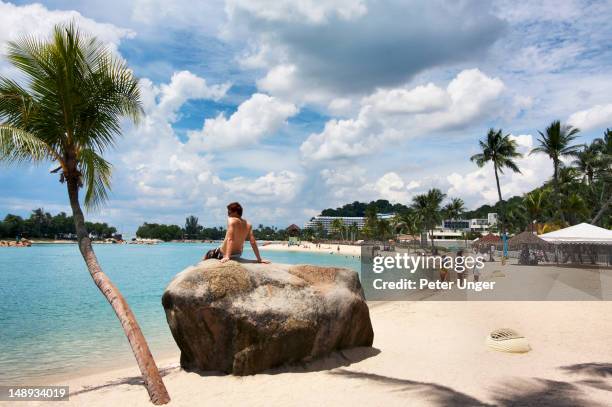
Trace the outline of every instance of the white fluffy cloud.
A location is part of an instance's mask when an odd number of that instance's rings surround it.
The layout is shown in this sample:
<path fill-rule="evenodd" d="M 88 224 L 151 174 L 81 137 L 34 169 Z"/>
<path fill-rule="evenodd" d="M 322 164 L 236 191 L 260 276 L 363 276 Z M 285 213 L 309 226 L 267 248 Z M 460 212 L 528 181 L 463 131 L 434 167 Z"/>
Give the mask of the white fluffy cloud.
<path fill-rule="evenodd" d="M 321 177 L 336 201 L 344 203 L 354 200 L 359 200 L 363 201 L 381 199 L 386 199 L 395 203 L 399 202 L 404 203 L 409 202 L 417 189 L 421 187 L 421 182 L 414 180 L 407 181 L 394 171 L 388 172 L 376 179 L 370 180 L 369 181 L 364 167 L 350 166 L 348 167 L 339 167 L 331 169 L 324 169 L 320 171 Z"/>
<path fill-rule="evenodd" d="M 298 174 L 290 171 L 270 172 L 260 177 L 238 177 L 222 179 L 211 155 L 203 155 L 189 143 L 182 143 L 171 126 L 184 102 L 193 99 L 217 99 L 223 96 L 227 86 L 207 85 L 205 80 L 188 72 L 180 72 L 173 75 L 169 83 L 156 85 L 147 79 L 141 81 L 146 116 L 140 126 L 129 130 L 125 138 L 120 141 L 119 152 L 113 161 L 120 162 L 118 177 L 121 181 L 120 188 L 136 196 L 132 201 L 114 203 L 128 212 L 134 212 L 135 221 L 153 220 L 171 222 L 180 221 L 175 218 L 165 218 L 163 214 L 177 214 L 200 213 L 206 208 L 202 222 L 222 222 L 225 201 L 241 199 L 256 213 L 256 204 L 268 202 L 290 202 L 300 190 L 302 177 Z M 247 104 L 248 120 L 237 113 L 227 121 L 239 130 L 241 124 L 247 130 L 259 125 L 257 120 L 263 113 L 256 109 L 252 111 Z M 135 209 L 146 208 L 145 214 Z M 151 216 L 149 210 L 154 212 L 154 220 Z"/>
<path fill-rule="evenodd" d="M 419 187 L 420 183 L 416 181 L 405 182 L 396 172 L 390 172 L 385 174 L 376 181 L 374 185 L 374 188 L 380 198 L 386 199 L 392 202 L 408 202 L 413 195 L 411 191 Z"/>
<path fill-rule="evenodd" d="M 386 143 L 394 140 L 428 134 L 433 131 L 446 130 L 462 127 L 481 119 L 501 114 L 504 108 L 501 98 L 505 88 L 501 79 L 489 77 L 476 68 L 460 72 L 444 89 L 432 84 L 409 89 L 404 87 L 378 90 L 361 101 L 361 108 L 356 118 L 341 120 L 333 119 L 327 122 L 322 132 L 310 135 L 301 146 L 301 152 L 307 160 L 326 160 L 344 157 L 354 157 L 379 151 Z"/>
<path fill-rule="evenodd" d="M 4 44 L 8 41 L 14 40 L 23 35 L 34 36 L 38 38 L 45 38 L 49 36 L 54 25 L 61 23 L 77 22 L 80 28 L 85 32 L 96 37 L 101 41 L 116 49 L 124 38 L 132 38 L 135 34 L 132 30 L 120 28 L 112 24 L 98 22 L 83 16 L 77 11 L 51 10 L 40 4 L 34 4 L 19 6 L 6 2 L 0 1 L 0 44 Z"/>
<path fill-rule="evenodd" d="M 240 199 L 244 198 L 251 202 L 261 203 L 265 202 L 286 203 L 292 200 L 300 190 L 302 180 L 300 176 L 294 172 L 285 170 L 277 173 L 271 172 L 255 179 L 251 179 L 243 177 L 238 177 L 225 181 L 225 186 L 230 194 Z"/>
<path fill-rule="evenodd" d="M 221 114 L 214 118 L 206 119 L 202 130 L 189 132 L 189 145 L 198 150 L 207 150 L 222 149 L 237 146 L 247 146 L 255 143 L 265 136 L 273 135 L 290 117 L 296 114 L 298 110 L 295 105 L 261 93 L 255 93 L 247 100 L 238 106 L 237 110 L 228 118 Z"/>
<path fill-rule="evenodd" d="M 582 130 L 588 130 L 603 127 L 612 127 L 612 103 L 610 104 L 600 105 L 596 105 L 590 108 L 573 113 L 568 119 L 568 124 L 569 124 Z"/>
<path fill-rule="evenodd" d="M 529 155 L 535 141 L 531 135 L 510 136 L 517 142 L 519 152 L 523 154 L 522 158 L 515 160 L 522 173 L 514 173 L 508 169 L 500 176 L 500 185 L 503 199 L 507 199 L 515 195 L 520 195 L 539 186 L 552 175 L 552 163 L 546 158 L 539 154 Z M 448 189 L 448 195 L 457 196 L 474 205 L 490 204 L 499 200 L 492 165 L 488 164 L 484 167 L 462 174 L 454 172 L 447 176 L 447 180 L 450 185 Z"/>
<path fill-rule="evenodd" d="M 208 99 L 216 101 L 224 97 L 231 85 L 227 83 L 209 86 L 205 79 L 199 77 L 188 71 L 181 71 L 173 74 L 169 84 L 163 84 L 155 91 L 160 97 L 157 106 L 158 111 L 162 114 L 167 115 L 173 120 L 176 118 L 174 114 L 188 99 Z"/>
<path fill-rule="evenodd" d="M 438 87 L 432 83 L 422 86 L 418 86 L 412 89 L 408 89 L 404 87 L 389 89 L 380 89 L 373 94 L 364 99 L 363 104 L 368 105 L 372 105 L 377 112 L 385 114 L 394 114 L 392 113 L 405 114 L 427 113 L 447 108 L 451 103 L 450 92 Z"/>

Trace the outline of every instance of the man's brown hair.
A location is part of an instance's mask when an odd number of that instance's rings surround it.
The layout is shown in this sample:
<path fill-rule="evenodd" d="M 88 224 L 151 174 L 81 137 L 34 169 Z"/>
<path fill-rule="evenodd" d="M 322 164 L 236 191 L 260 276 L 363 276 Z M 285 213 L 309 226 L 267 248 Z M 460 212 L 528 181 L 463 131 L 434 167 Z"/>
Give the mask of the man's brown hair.
<path fill-rule="evenodd" d="M 240 217 L 242 216 L 243 210 L 242 206 L 237 202 L 233 202 L 227 205 L 228 214 L 236 213 Z"/>

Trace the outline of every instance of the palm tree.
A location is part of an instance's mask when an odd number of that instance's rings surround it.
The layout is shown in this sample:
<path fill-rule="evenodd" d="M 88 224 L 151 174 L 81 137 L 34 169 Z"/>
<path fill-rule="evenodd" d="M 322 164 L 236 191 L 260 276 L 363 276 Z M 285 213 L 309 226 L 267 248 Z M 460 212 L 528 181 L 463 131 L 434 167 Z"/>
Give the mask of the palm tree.
<path fill-rule="evenodd" d="M 331 229 L 337 233 L 340 237 L 341 240 L 344 240 L 344 232 L 345 226 L 343 220 L 340 218 L 335 218 L 331 223 Z"/>
<path fill-rule="evenodd" d="M 582 197 L 575 193 L 572 193 L 562 200 L 561 206 L 562 210 L 568 215 L 570 225 L 573 225 L 577 223 L 579 218 L 587 216 L 589 212 L 587 205 Z"/>
<path fill-rule="evenodd" d="M 446 204 L 443 210 L 445 214 L 449 219 L 454 220 L 460 217 L 465 210 L 465 206 L 464 201 L 460 198 L 452 198 L 450 202 Z"/>
<path fill-rule="evenodd" d="M 347 232 L 350 237 L 350 240 L 354 241 L 356 238 L 359 232 L 359 229 L 356 223 L 354 222 L 347 227 Z"/>
<path fill-rule="evenodd" d="M 553 161 L 553 184 L 557 206 L 562 221 L 564 221 L 564 215 L 561 209 L 561 201 L 559 191 L 559 169 L 562 164 L 561 160 L 563 157 L 576 156 L 579 150 L 580 146 L 571 144 L 578 137 L 579 129 L 568 125 L 562 125 L 559 120 L 554 121 L 546 128 L 544 133 L 538 131 L 540 138 L 538 139 L 539 145 L 531 150 L 530 154 L 537 153 L 543 153 L 548 155 Z"/>
<path fill-rule="evenodd" d="M 523 206 L 530 217 L 530 222 L 537 222 L 542 220 L 542 216 L 546 208 L 547 200 L 549 194 L 547 189 L 538 189 L 526 194 L 523 200 Z"/>
<path fill-rule="evenodd" d="M 388 236 L 392 234 L 392 228 L 390 222 L 385 219 L 379 219 L 376 224 L 376 228 L 375 230 L 376 236 L 383 240 L 387 239 Z"/>
<path fill-rule="evenodd" d="M 166 404 L 170 399 L 149 348 L 135 317 L 121 293 L 102 270 L 92 247 L 79 200 L 79 189 L 85 188 L 84 204 L 88 208 L 96 208 L 106 200 L 111 178 L 111 164 L 101 156 L 121 132 L 120 119 L 125 116 L 137 122 L 142 113 L 138 83 L 125 63 L 113 56 L 109 50 L 95 39 L 83 37 L 74 24 L 55 26 L 49 43 L 28 36 L 8 44 L 7 59 L 23 74 L 27 84 L 26 89 L 15 81 L 0 76 L 0 160 L 10 162 L 35 162 L 52 161 L 59 165 L 52 173 L 60 172 L 60 182 L 66 183 L 81 254 L 96 285 L 110 303 L 120 321 L 134 353 L 152 402 L 156 404 Z"/>
<path fill-rule="evenodd" d="M 489 162 L 493 163 L 495 177 L 498 194 L 500 210 L 499 218 L 501 225 L 500 236 L 505 230 L 505 222 L 503 210 L 503 202 L 499 179 L 499 174 L 503 174 L 504 168 L 508 168 L 517 173 L 521 172 L 514 160 L 523 156 L 517 150 L 517 146 L 516 141 L 512 140 L 509 134 L 504 135 L 502 129 L 497 130 L 490 128 L 485 139 L 478 142 L 482 152 L 474 155 L 469 159 L 474 162 L 481 168 Z"/>
<path fill-rule="evenodd" d="M 190 239 L 196 238 L 202 229 L 202 225 L 199 225 L 199 218 L 192 215 L 188 217 L 187 216 L 185 223 L 184 231 L 187 238 L 192 238 Z"/>
<path fill-rule="evenodd" d="M 584 146 L 583 150 L 580 151 L 576 154 L 576 158 L 573 163 L 577 170 L 582 174 L 583 178 L 587 185 L 592 185 L 598 163 L 598 154 L 596 149 L 591 146 Z"/>
<path fill-rule="evenodd" d="M 597 138 L 593 140 L 591 147 L 597 154 L 597 158 L 595 174 L 596 178 L 602 181 L 599 202 L 599 209 L 591 221 L 592 224 L 597 224 L 603 217 L 609 207 L 612 206 L 612 194 L 609 193 L 610 184 L 612 184 L 612 173 L 611 169 L 612 165 L 612 130 L 607 128 L 602 138 Z"/>
<path fill-rule="evenodd" d="M 432 251 L 435 249 L 433 232 L 437 223 L 441 222 L 441 210 L 440 206 L 446 195 L 442 193 L 438 188 L 431 189 L 425 194 L 416 195 L 413 199 L 413 204 L 412 206 L 415 211 L 423 221 L 426 230 L 430 232 L 430 236 L 432 247 Z"/>
<path fill-rule="evenodd" d="M 390 222 L 389 222 L 393 233 L 397 238 L 397 235 L 402 233 L 406 228 L 406 224 L 404 216 L 400 214 L 395 214 L 391 219 Z"/>

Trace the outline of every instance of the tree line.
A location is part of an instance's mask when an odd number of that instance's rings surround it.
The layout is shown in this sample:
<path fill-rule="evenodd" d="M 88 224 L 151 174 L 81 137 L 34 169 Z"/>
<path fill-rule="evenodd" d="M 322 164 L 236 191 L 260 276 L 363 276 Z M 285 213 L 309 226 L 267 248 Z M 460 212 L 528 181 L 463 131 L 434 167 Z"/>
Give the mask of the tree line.
<path fill-rule="evenodd" d="M 220 240 L 225 237 L 226 229 L 223 227 L 205 227 L 199 224 L 199 218 L 192 215 L 187 217 L 183 226 L 171 224 L 166 224 L 148 223 L 146 222 L 137 229 L 136 236 L 140 238 L 159 239 L 165 241 L 188 239 L 186 240 Z M 287 232 L 283 229 L 271 226 L 265 226 L 261 224 L 252 230 L 257 240 L 285 240 L 287 237 Z"/>
<path fill-rule="evenodd" d="M 39 208 L 31 211 L 30 216 L 25 219 L 18 215 L 8 213 L 0 223 L 0 237 L 13 239 L 18 238 L 32 238 L 65 239 L 71 236 L 76 238 L 76 231 L 73 216 L 68 216 L 64 211 L 54 215 Z M 117 230 L 115 227 L 103 222 L 86 222 L 87 229 L 92 237 L 101 239 L 105 238 L 109 238 L 116 234 Z"/>

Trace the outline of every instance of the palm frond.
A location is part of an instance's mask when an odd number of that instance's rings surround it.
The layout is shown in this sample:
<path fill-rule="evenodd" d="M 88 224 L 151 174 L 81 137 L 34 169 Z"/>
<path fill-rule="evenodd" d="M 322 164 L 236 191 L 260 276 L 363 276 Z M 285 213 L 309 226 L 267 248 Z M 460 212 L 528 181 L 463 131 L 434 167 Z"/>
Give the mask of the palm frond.
<path fill-rule="evenodd" d="M 47 159 L 55 159 L 49 146 L 35 135 L 21 129 L 6 125 L 0 125 L 0 160 L 11 163 L 16 162 L 26 162 L 30 161 L 37 162 Z"/>
<path fill-rule="evenodd" d="M 84 149 L 80 151 L 78 159 L 84 183 L 86 190 L 84 202 L 85 206 L 89 209 L 96 209 L 108 199 L 108 191 L 110 187 L 111 181 L 112 165 L 94 151 L 90 149 Z"/>

